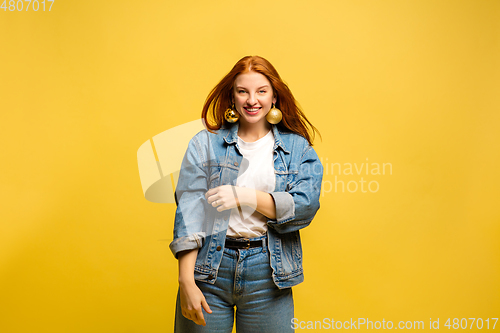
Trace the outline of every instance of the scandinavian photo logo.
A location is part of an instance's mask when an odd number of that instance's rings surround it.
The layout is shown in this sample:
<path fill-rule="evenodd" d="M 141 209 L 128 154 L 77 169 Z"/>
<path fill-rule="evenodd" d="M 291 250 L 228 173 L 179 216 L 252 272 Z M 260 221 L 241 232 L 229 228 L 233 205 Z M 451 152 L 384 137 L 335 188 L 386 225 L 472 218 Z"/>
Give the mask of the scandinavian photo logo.
<path fill-rule="evenodd" d="M 392 163 L 369 162 L 369 158 L 366 156 L 366 161 L 361 163 L 357 162 L 346 162 L 342 163 L 338 162 L 333 163 L 328 161 L 328 157 L 324 158 L 320 156 L 320 160 L 324 168 L 321 196 L 323 197 L 329 193 L 354 193 L 358 192 L 365 193 L 377 193 L 380 189 L 380 176 L 391 176 L 393 172 Z"/>

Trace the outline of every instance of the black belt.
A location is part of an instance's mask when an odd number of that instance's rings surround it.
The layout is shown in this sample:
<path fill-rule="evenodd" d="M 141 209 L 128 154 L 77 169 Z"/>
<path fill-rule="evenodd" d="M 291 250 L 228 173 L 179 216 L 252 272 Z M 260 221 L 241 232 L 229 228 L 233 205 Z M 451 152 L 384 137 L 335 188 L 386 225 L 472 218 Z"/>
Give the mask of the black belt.
<path fill-rule="evenodd" d="M 226 238 L 225 245 L 226 248 L 237 249 L 246 249 L 258 247 L 263 247 L 265 240 L 266 239 L 255 240 L 251 241 L 248 239 L 243 238 L 239 239 L 231 238 Z"/>

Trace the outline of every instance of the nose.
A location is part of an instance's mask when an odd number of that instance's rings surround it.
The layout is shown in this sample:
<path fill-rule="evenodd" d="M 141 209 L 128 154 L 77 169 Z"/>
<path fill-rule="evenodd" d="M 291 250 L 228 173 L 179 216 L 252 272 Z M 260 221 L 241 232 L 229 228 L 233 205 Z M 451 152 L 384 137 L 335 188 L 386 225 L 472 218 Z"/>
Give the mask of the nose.
<path fill-rule="evenodd" d="M 251 93 L 248 95 L 247 104 L 251 106 L 256 104 L 257 101 L 255 95 L 252 93 Z"/>

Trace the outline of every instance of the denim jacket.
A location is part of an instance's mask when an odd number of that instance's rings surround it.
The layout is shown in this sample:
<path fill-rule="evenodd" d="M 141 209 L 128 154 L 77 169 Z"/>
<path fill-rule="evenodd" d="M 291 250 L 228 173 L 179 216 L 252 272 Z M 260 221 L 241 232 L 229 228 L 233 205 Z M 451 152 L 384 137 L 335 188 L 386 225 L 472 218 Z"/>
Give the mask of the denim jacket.
<path fill-rule="evenodd" d="M 196 134 L 190 141 L 183 160 L 176 189 L 176 197 L 178 204 L 175 216 L 174 239 L 169 246 L 176 259 L 178 252 L 186 250 L 199 249 L 195 267 L 195 279 L 213 284 L 216 280 L 219 266 L 222 258 L 228 224 L 231 210 L 219 212 L 206 201 L 205 194 L 209 189 L 223 185 L 235 185 L 240 168 L 244 168 L 249 164 L 240 151 L 237 139 L 238 123 L 213 133 L 203 130 Z M 303 282 L 302 251 L 299 230 L 309 225 L 320 206 L 319 200 L 323 173 L 323 167 L 315 151 L 302 136 L 281 130 L 275 125 L 271 125 L 274 136 L 274 166 L 276 179 L 275 190 L 270 194 L 274 200 L 276 208 L 276 219 L 268 219 L 267 243 L 270 254 L 270 261 L 273 272 L 273 279 L 278 288 L 288 288 Z"/>

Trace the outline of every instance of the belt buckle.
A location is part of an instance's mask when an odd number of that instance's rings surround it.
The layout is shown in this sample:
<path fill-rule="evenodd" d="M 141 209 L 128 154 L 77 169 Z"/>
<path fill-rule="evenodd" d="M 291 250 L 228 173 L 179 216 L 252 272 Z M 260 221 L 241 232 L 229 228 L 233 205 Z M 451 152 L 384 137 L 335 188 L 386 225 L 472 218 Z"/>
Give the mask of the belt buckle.
<path fill-rule="evenodd" d="M 243 249 L 248 250 L 250 247 L 251 246 L 250 241 L 249 239 L 244 239 L 244 244 L 245 244 L 243 248 Z"/>

